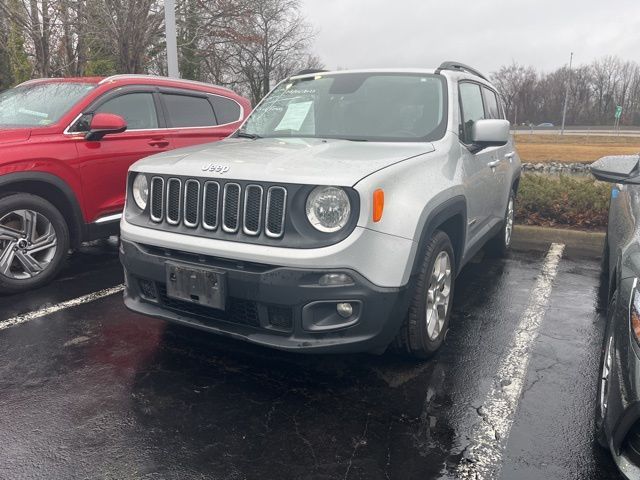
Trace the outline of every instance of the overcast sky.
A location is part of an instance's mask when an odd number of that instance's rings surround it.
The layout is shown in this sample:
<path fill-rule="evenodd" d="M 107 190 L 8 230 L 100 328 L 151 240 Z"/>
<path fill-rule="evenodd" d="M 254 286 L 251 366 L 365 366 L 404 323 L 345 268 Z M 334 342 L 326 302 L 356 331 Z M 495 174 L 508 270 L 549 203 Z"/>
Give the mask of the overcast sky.
<path fill-rule="evenodd" d="M 436 67 L 444 60 L 454 60 L 469 64 L 485 72 L 495 71 L 499 66 L 515 61 L 533 66 L 539 70 L 549 71 L 568 63 L 570 52 L 575 51 L 574 63 L 583 64 L 608 54 L 617 55 L 624 59 L 640 62 L 640 0 L 437 0 L 302 0 L 303 10 L 308 20 L 319 31 L 313 48 L 327 68 L 408 67 Z"/>

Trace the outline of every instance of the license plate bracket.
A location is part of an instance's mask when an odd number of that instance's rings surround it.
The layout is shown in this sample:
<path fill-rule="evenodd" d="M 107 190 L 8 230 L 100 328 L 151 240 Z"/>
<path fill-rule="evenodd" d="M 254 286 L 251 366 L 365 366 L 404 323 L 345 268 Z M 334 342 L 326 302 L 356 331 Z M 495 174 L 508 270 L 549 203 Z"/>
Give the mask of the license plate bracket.
<path fill-rule="evenodd" d="M 196 304 L 220 310 L 226 310 L 227 285 L 226 272 L 214 269 L 172 262 L 166 262 L 166 285 L 167 297 Z"/>

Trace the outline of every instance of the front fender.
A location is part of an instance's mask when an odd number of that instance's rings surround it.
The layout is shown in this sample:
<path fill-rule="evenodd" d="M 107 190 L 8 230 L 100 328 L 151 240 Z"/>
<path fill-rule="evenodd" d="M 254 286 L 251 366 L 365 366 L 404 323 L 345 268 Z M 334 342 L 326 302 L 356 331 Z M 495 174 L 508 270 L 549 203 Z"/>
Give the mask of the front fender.
<path fill-rule="evenodd" d="M 81 180 L 76 170 L 60 160 L 50 159 L 37 159 L 8 163 L 10 164 L 0 164 L 0 188 L 7 187 L 11 184 L 20 181 L 27 181 L 32 180 L 50 183 L 65 191 L 83 213 L 82 217 L 84 218 L 84 213 L 80 207 L 83 192 Z"/>

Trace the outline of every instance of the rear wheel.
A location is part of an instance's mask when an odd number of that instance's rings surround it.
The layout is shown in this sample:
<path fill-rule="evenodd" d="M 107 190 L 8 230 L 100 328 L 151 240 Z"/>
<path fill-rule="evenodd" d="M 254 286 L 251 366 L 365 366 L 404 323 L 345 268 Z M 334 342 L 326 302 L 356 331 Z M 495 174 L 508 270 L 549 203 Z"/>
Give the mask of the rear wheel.
<path fill-rule="evenodd" d="M 455 259 L 452 244 L 447 234 L 441 231 L 437 231 L 428 244 L 425 250 L 420 270 L 407 316 L 401 329 L 394 342 L 396 349 L 418 359 L 425 359 L 431 357 L 441 346 L 446 336 L 450 319 L 455 277 Z"/>
<path fill-rule="evenodd" d="M 66 259 L 69 246 L 69 230 L 63 216 L 52 204 L 38 196 L 23 193 L 3 197 L 0 209 L 0 294 L 17 293 L 41 286 L 53 279 L 60 269 Z"/>
<path fill-rule="evenodd" d="M 487 247 L 488 252 L 496 256 L 505 256 L 511 246 L 512 241 L 515 213 L 515 194 L 513 190 L 511 190 L 509 196 L 503 222 L 502 227 L 497 235 L 488 242 Z"/>

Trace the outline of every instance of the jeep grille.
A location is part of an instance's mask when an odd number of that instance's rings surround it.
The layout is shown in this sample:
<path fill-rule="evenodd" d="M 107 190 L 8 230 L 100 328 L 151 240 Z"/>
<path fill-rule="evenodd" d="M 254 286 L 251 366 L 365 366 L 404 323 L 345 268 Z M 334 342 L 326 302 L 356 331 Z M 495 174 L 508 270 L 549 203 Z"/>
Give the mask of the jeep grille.
<path fill-rule="evenodd" d="M 232 181 L 227 182 L 209 181 L 198 179 L 188 179 L 152 177 L 149 212 L 151 220 L 155 223 L 166 223 L 172 226 L 184 225 L 189 228 L 201 227 L 212 232 L 219 229 L 230 234 L 243 233 L 250 236 L 258 236 L 263 233 L 270 238 L 281 238 L 284 233 L 286 210 L 287 189 L 281 186 L 273 186 L 267 187 L 256 184 L 241 185 Z"/>

